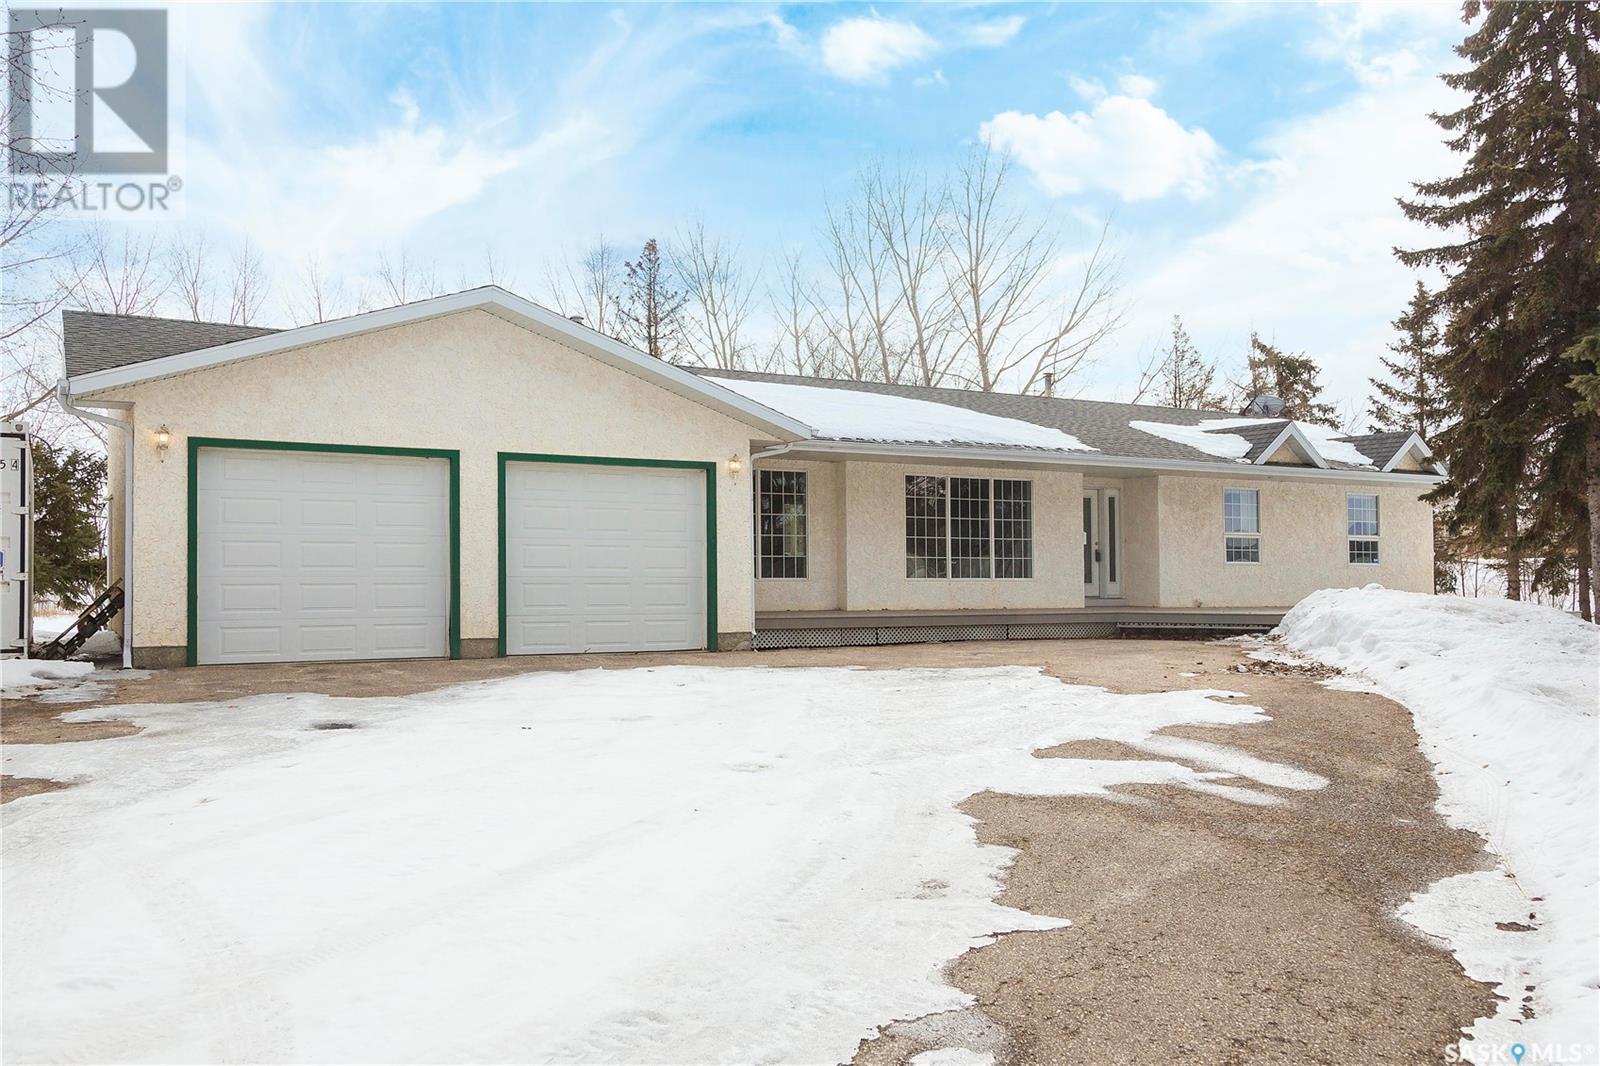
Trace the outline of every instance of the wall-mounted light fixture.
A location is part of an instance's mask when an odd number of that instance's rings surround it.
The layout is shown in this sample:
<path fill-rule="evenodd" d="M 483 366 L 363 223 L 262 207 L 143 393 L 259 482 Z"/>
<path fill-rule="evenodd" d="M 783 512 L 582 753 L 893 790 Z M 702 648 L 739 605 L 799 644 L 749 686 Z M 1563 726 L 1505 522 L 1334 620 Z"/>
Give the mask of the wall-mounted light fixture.
<path fill-rule="evenodd" d="M 727 468 L 731 477 L 737 478 L 742 470 L 743 462 L 739 454 L 735 453 L 727 460 Z"/>
<path fill-rule="evenodd" d="M 164 462 L 167 451 L 170 447 L 172 435 L 166 424 L 162 424 L 154 433 L 155 444 L 160 460 Z"/>

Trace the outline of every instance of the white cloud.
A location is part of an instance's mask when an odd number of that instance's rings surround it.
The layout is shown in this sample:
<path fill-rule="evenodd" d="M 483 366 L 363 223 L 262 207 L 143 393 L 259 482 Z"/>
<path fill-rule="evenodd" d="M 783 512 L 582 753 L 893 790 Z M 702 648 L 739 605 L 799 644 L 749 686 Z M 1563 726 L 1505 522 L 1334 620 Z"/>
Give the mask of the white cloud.
<path fill-rule="evenodd" d="M 1159 88 L 1159 84 L 1155 79 L 1142 75 L 1129 73 L 1120 77 L 1118 81 L 1119 87 L 1125 95 L 1143 99 L 1153 97 Z"/>
<path fill-rule="evenodd" d="M 1389 323 L 1403 308 L 1416 276 L 1393 257 L 1393 247 L 1424 246 L 1440 237 L 1405 218 L 1394 199 L 1410 192 L 1409 182 L 1447 175 L 1454 163 L 1428 113 L 1455 107 L 1450 92 L 1433 77 L 1421 74 L 1407 81 L 1379 86 L 1331 109 L 1285 125 L 1260 144 L 1267 161 L 1239 173 L 1253 188 L 1253 196 L 1242 192 L 1243 211 L 1171 248 L 1124 246 L 1146 265 L 1130 261 L 1130 318 L 1118 341 L 1126 356 L 1102 364 L 1098 394 L 1126 397 L 1137 354 L 1160 344 L 1172 314 L 1179 313 L 1201 350 L 1231 370 L 1241 362 L 1251 328 L 1293 350 L 1305 350 L 1320 362 L 1328 394 L 1336 400 L 1355 400 L 1367 395 L 1367 378 L 1379 372 L 1378 358 L 1393 335 Z"/>
<path fill-rule="evenodd" d="M 1026 20 L 1021 14 L 977 23 L 967 29 L 966 36 L 969 43 L 981 47 L 998 47 L 1011 41 L 1020 31 Z"/>
<path fill-rule="evenodd" d="M 931 54 L 938 43 L 913 22 L 875 17 L 849 18 L 836 23 L 825 32 L 821 45 L 822 61 L 829 71 L 844 80 L 861 83 L 879 81 L 896 68 Z"/>
<path fill-rule="evenodd" d="M 1093 95 L 1097 84 L 1084 82 L 1078 90 L 1093 97 L 1092 109 L 1067 115 L 1057 111 L 1042 116 L 1011 111 L 998 114 L 981 126 L 980 134 L 989 143 L 1012 154 L 1050 195 L 1061 195 L 1102 188 L 1129 202 L 1158 198 L 1177 191 L 1194 200 L 1209 191 L 1220 148 L 1204 129 L 1187 129 L 1165 111 L 1137 95 Z"/>

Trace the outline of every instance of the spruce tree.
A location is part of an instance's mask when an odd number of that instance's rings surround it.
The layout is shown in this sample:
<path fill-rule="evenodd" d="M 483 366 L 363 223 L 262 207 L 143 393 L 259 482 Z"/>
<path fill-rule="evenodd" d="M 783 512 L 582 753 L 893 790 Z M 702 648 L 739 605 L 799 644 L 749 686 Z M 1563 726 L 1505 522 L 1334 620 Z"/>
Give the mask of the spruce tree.
<path fill-rule="evenodd" d="M 1180 316 L 1173 315 L 1170 345 L 1161 354 L 1158 377 L 1160 402 L 1170 407 L 1186 409 L 1220 409 L 1227 401 L 1212 388 L 1217 364 L 1206 360 L 1194 344 L 1184 328 Z"/>
<path fill-rule="evenodd" d="M 90 603 L 105 582 L 105 560 L 96 519 L 106 476 L 105 456 L 72 448 L 56 448 L 35 437 L 32 448 L 35 498 L 33 561 L 34 595 L 76 610 Z"/>
<path fill-rule="evenodd" d="M 668 257 L 663 253 L 655 238 L 645 241 L 638 259 L 624 262 L 623 292 L 615 301 L 621 340 L 658 359 L 674 361 L 680 356 L 684 339 L 683 313 L 688 295 L 679 288 Z"/>
<path fill-rule="evenodd" d="M 1334 405 L 1320 401 L 1322 387 L 1318 379 L 1320 370 L 1315 361 L 1303 353 L 1288 353 L 1262 339 L 1257 333 L 1252 331 L 1246 365 L 1248 380 L 1241 388 L 1241 409 L 1247 409 L 1251 402 L 1265 395 L 1275 396 L 1284 404 L 1280 417 L 1338 428 L 1338 421 Z"/>
<path fill-rule="evenodd" d="M 1375 426 L 1388 431 L 1405 430 L 1415 432 L 1427 439 L 1443 425 L 1447 415 L 1447 407 L 1438 379 L 1438 358 L 1439 334 L 1430 295 L 1420 281 L 1405 312 L 1392 322 L 1401 337 L 1387 346 L 1396 358 L 1380 358 L 1388 374 L 1388 379 L 1370 378 L 1375 394 L 1370 403 L 1370 415 Z"/>
<path fill-rule="evenodd" d="M 1440 268 L 1447 278 L 1436 299 L 1444 317 L 1438 370 L 1457 421 L 1437 435 L 1451 474 L 1437 495 L 1454 501 L 1454 523 L 1506 548 L 1508 595 L 1517 596 L 1522 551 L 1571 541 L 1575 522 L 1587 523 L 1591 557 L 1600 554 L 1600 415 L 1580 409 L 1569 380 L 1595 365 L 1593 353 L 1563 359 L 1600 320 L 1600 87 L 1600 3 L 1486 3 L 1466 0 L 1463 21 L 1482 20 L 1455 51 L 1472 66 L 1441 79 L 1469 98 L 1462 108 L 1432 117 L 1449 135 L 1445 144 L 1465 157 L 1459 175 L 1415 184 L 1416 198 L 1400 202 L 1408 217 L 1445 231 L 1448 244 L 1397 252 L 1407 266 Z M 1585 501 L 1578 513 L 1556 504 L 1561 499 Z"/>

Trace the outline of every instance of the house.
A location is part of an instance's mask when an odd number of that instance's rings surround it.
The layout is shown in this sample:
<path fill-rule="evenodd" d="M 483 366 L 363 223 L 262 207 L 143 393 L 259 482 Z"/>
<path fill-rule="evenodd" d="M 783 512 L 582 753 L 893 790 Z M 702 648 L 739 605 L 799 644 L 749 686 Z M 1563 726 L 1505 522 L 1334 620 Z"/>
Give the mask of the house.
<path fill-rule="evenodd" d="M 1418 498 L 1439 480 L 1426 444 L 1409 433 L 1346 437 L 1279 419 L 1074 400 L 690 369 L 663 363 L 499 288 L 487 287 L 283 331 L 68 311 L 61 403 L 110 425 L 110 570 L 126 589 L 132 662 L 143 665 L 709 648 L 1107 632 L 1121 624 L 1267 623 L 1313 588 L 1374 583 L 1420 591 L 1432 590 L 1431 506 Z"/>

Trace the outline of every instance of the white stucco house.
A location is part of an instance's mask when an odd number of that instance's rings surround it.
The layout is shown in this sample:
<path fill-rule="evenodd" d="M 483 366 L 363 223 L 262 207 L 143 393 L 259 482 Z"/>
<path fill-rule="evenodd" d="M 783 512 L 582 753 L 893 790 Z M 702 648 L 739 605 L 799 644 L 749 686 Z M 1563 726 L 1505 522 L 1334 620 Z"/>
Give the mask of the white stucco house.
<path fill-rule="evenodd" d="M 1431 506 L 1418 498 L 1439 480 L 1426 443 L 1407 433 L 1344 438 L 1292 422 L 1145 406 L 681 368 L 654 359 L 513 294 L 491 286 L 285 331 L 68 311 L 61 403 L 111 423 L 110 568 L 126 592 L 125 641 L 138 665 L 715 648 L 1101 634 L 1129 625 L 1265 625 L 1311 589 L 1374 583 L 1423 592 L 1432 590 Z"/>

